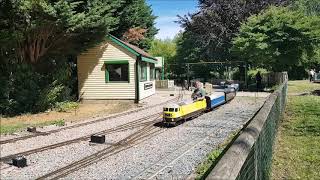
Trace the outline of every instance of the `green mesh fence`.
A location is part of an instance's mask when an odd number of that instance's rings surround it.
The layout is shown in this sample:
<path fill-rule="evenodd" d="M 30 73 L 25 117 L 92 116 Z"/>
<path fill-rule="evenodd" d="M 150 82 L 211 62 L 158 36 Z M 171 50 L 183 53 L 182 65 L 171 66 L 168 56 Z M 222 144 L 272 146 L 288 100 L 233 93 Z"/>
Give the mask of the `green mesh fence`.
<path fill-rule="evenodd" d="M 286 102 L 287 86 L 287 82 L 284 82 L 280 87 L 280 88 L 277 92 L 277 97 L 275 102 L 273 105 L 265 123 L 260 133 L 258 138 L 254 144 L 248 156 L 237 177 L 237 180 L 263 179 L 269 179 L 270 175 L 270 171 L 272 156 L 272 152 L 274 141 L 277 131 L 278 125 L 285 107 Z"/>

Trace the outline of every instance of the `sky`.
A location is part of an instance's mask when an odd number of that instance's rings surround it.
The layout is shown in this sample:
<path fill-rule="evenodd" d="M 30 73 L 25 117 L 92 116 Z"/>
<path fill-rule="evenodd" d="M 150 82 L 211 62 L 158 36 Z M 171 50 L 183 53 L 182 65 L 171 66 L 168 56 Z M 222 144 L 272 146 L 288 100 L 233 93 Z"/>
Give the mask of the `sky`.
<path fill-rule="evenodd" d="M 187 14 L 195 12 L 197 9 L 197 0 L 146 0 L 153 10 L 153 14 L 158 17 L 156 20 L 156 26 L 159 30 L 158 35 L 157 33 L 156 38 L 161 39 L 171 38 L 171 39 L 182 29 L 179 24 L 174 22 L 174 21 L 178 20 L 177 14 L 182 16 Z"/>

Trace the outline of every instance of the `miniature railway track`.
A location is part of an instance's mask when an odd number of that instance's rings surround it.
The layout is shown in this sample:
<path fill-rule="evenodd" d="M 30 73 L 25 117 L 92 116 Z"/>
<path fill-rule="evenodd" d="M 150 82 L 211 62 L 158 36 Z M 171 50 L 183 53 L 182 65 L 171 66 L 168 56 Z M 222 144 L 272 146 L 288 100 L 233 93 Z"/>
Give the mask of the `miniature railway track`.
<path fill-rule="evenodd" d="M 147 125 L 153 124 L 153 121 L 146 121 L 151 118 L 158 117 L 162 114 L 160 113 L 155 113 L 157 114 L 152 114 L 152 115 L 137 119 L 138 120 L 131 121 L 127 123 L 108 129 L 98 132 L 84 136 L 66 141 L 38 148 L 23 152 L 10 155 L 3 157 L 0 158 L 1 163 L 2 162 L 6 162 L 11 161 L 12 158 L 19 156 L 25 156 L 36 153 L 48 150 L 67 145 L 81 141 L 87 140 L 90 139 L 91 135 L 104 135 L 123 131 Z"/>
<path fill-rule="evenodd" d="M 22 152 L 2 157 L 0 157 L 0 162 L 7 162 L 11 161 L 12 158 L 19 156 L 25 156 L 36 153 L 41 152 L 59 147 L 60 147 L 74 143 L 90 139 L 91 135 L 105 135 L 118 132 L 124 131 L 135 128 L 139 128 L 139 127 L 148 125 L 153 124 L 154 124 L 154 121 L 148 121 L 148 119 L 156 117 L 159 117 L 162 113 L 161 111 L 160 113 L 156 113 L 142 118 L 137 119 L 121 125 L 111 128 L 97 132 L 84 136 L 66 141 L 61 142 L 42 147 Z M 175 100 L 179 100 L 182 98 L 182 94 L 180 91 L 178 97 L 174 99 L 169 101 L 169 102 Z"/>
<path fill-rule="evenodd" d="M 153 120 L 151 124 L 147 125 L 140 130 L 134 133 L 119 141 L 114 145 L 106 148 L 93 154 L 73 163 L 52 172 L 42 176 L 36 179 L 42 180 L 43 179 L 58 179 L 66 176 L 71 173 L 81 169 L 99 161 L 108 157 L 114 155 L 123 151 L 141 142 L 146 138 L 156 134 L 160 132 L 162 130 L 157 127 L 154 126 L 154 123 L 160 122 L 157 117 L 155 120 Z"/>
<path fill-rule="evenodd" d="M 117 114 L 115 115 L 109 116 L 105 118 L 97 119 L 99 120 L 90 121 L 73 125 L 45 132 L 36 132 L 36 133 L 20 137 L 4 140 L 0 141 L 0 144 L 4 144 L 11 143 L 21 140 L 23 140 L 39 136 L 43 136 L 69 129 L 71 129 L 87 125 L 92 124 L 99 122 L 105 121 L 110 119 L 119 117 L 131 114 L 137 112 L 141 111 L 155 107 L 177 100 L 179 100 L 182 98 L 182 94 L 180 90 L 177 98 L 172 99 L 165 102 L 153 105 L 148 107 L 140 108 L 135 110 Z"/>
<path fill-rule="evenodd" d="M 182 157 L 190 151 L 206 140 L 213 135 L 208 135 L 203 138 L 195 141 L 192 141 L 176 149 L 175 151 L 177 151 L 181 150 L 183 152 L 172 157 L 167 157 L 163 158 L 156 163 L 151 166 L 150 167 L 145 169 L 132 179 L 156 179 L 157 175 L 159 174 L 167 168 L 172 167 L 173 164 L 175 163 Z M 169 158 L 170 160 L 171 161 L 167 161 L 166 158 Z M 142 177 L 140 176 L 144 174 L 146 174 Z M 165 162 L 166 162 L 166 164 L 162 163 Z"/>
<path fill-rule="evenodd" d="M 175 163 L 182 157 L 186 154 L 193 149 L 198 146 L 209 138 L 213 136 L 212 133 L 210 133 L 198 140 L 194 141 L 192 141 L 176 149 L 171 153 L 167 153 L 171 156 L 175 151 L 179 151 L 184 152 L 176 155 L 177 156 L 170 157 L 167 156 L 159 160 L 155 163 L 141 171 L 139 174 L 134 177 L 131 178 L 134 179 L 160 179 L 156 177 L 167 168 L 173 167 L 174 162 Z M 223 150 L 221 154 L 223 154 L 228 150 L 231 145 L 248 125 L 252 120 L 261 110 L 263 108 L 266 101 L 261 106 L 248 120 L 242 127 L 242 128 L 235 131 L 233 132 L 236 133 L 232 138 L 229 143 Z M 218 125 L 214 125 L 212 128 L 216 127 Z M 167 159 L 168 157 L 170 160 L 169 162 Z M 226 142 L 222 142 L 220 143 L 224 143 Z M 184 179 L 188 179 L 190 178 L 186 178 Z"/>

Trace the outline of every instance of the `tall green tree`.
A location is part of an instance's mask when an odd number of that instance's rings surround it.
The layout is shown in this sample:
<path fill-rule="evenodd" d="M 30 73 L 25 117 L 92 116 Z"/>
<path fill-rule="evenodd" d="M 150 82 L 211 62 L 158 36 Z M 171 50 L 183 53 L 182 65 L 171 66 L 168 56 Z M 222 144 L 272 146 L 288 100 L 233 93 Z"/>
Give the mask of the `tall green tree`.
<path fill-rule="evenodd" d="M 307 16 L 301 11 L 296 11 L 283 7 L 272 7 L 261 14 L 251 16 L 246 23 L 244 23 L 241 27 L 239 35 L 234 39 L 232 51 L 236 56 L 240 57 L 244 60 L 247 60 L 258 66 L 260 66 L 273 71 L 290 71 L 298 67 L 306 67 L 307 65 L 315 54 L 315 49 L 319 46 L 320 38 L 320 16 Z"/>
<path fill-rule="evenodd" d="M 77 54 L 90 47 L 104 40 L 108 33 L 114 34 L 121 38 L 125 32 L 135 27 L 147 30 L 142 40 L 137 42 L 140 47 L 148 48 L 150 43 L 157 31 L 154 26 L 154 18 L 151 9 L 144 0 L 70 0 L 66 1 L 62 0 L 2 0 L 0 3 L 0 114 L 16 114 L 24 112 L 32 112 L 41 111 L 53 106 L 55 103 L 72 99 L 77 91 L 75 67 L 70 60 L 74 61 Z"/>
<path fill-rule="evenodd" d="M 320 15 L 320 1 L 318 0 L 297 0 L 293 3 L 292 8 L 294 10 L 302 11 L 305 15 L 309 16 Z"/>
<path fill-rule="evenodd" d="M 181 17 L 179 22 L 185 29 L 184 36 L 178 45 L 177 50 L 177 55 L 178 61 L 183 62 L 217 61 L 226 61 L 239 60 L 230 53 L 230 49 L 232 46 L 232 39 L 235 37 L 239 30 L 241 23 L 245 21 L 250 15 L 259 13 L 262 10 L 273 4 L 280 5 L 286 4 L 288 0 L 246 0 L 242 1 L 234 0 L 227 1 L 223 0 L 199 0 L 199 10 L 198 12 Z M 224 68 L 223 67 L 213 66 L 202 66 L 198 65 L 195 70 L 199 77 L 206 77 L 210 76 L 212 70 Z"/>
<path fill-rule="evenodd" d="M 165 40 L 157 39 L 153 40 L 151 44 L 151 49 L 150 47 L 149 53 L 154 56 L 159 56 L 164 58 L 165 74 L 170 73 L 175 69 L 173 69 L 175 65 L 173 65 L 177 62 L 175 62 L 176 50 L 176 43 L 177 37 L 173 39 L 163 39 Z"/>
<path fill-rule="evenodd" d="M 99 41 L 109 32 L 115 29 L 119 21 L 114 15 L 116 8 L 121 5 L 120 1 L 108 0 L 76 1 L 77 0 L 70 1 L 54 0 L 56 1 L 38 0 L 37 1 L 31 0 L 19 1 L 5 0 L 1 3 L 0 9 L 2 13 L 0 22 L 1 30 L 1 37 L 7 37 L 2 40 L 1 49 L 15 48 L 18 60 L 30 63 L 35 63 L 47 55 L 54 54 L 74 54 L 94 44 Z"/>
<path fill-rule="evenodd" d="M 218 60 L 223 61 L 233 59 L 229 51 L 229 50 L 232 45 L 232 38 L 236 36 L 242 22 L 244 22 L 250 15 L 259 13 L 262 10 L 266 8 L 270 5 L 281 5 L 286 3 L 286 0 L 243 0 L 245 1 L 233 0 L 228 1 L 222 0 L 199 0 L 199 11 L 193 14 L 187 16 L 181 17 L 179 23 L 185 28 L 187 41 L 191 38 L 195 47 L 199 49 L 199 52 L 196 56 L 200 59 L 209 60 Z"/>
<path fill-rule="evenodd" d="M 170 39 L 166 39 L 162 40 L 160 39 L 156 39 L 152 41 L 150 50 L 149 51 L 150 54 L 154 56 L 160 56 L 165 58 L 166 63 L 174 63 L 173 58 L 175 57 L 176 53 L 176 44 L 174 40 Z"/>
<path fill-rule="evenodd" d="M 113 34 L 119 38 L 123 39 L 123 36 L 129 29 L 134 28 L 141 28 L 146 30 L 146 33 L 144 33 L 144 39 L 141 40 L 137 42 L 131 42 L 131 43 L 136 45 L 143 49 L 147 50 L 151 47 L 151 43 L 158 31 L 155 26 L 155 22 L 156 16 L 154 16 L 152 10 L 151 6 L 148 5 L 145 0 L 125 0 L 121 6 L 122 7 L 119 7 L 117 11 L 119 16 L 119 25 L 115 31 L 112 31 L 112 35 Z"/>

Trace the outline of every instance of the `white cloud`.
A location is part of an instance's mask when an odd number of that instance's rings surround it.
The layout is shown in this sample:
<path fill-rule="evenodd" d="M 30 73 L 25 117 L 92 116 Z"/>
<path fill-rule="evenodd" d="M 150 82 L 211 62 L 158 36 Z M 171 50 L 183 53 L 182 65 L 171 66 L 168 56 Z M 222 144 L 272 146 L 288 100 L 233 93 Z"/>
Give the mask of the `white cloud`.
<path fill-rule="evenodd" d="M 172 24 L 167 25 L 159 26 L 156 28 L 160 29 L 157 35 L 156 34 L 156 38 L 160 39 L 164 39 L 168 38 L 173 39 L 175 35 L 179 33 L 179 31 L 183 30 L 178 24 L 174 23 Z"/>
<path fill-rule="evenodd" d="M 177 20 L 178 20 L 177 16 L 161 16 L 163 17 L 159 17 L 156 19 L 156 23 L 159 24 L 163 24 L 172 23 Z"/>
<path fill-rule="evenodd" d="M 170 39 L 174 38 L 174 37 L 178 32 L 182 30 L 183 29 L 179 26 L 180 25 L 174 22 L 174 21 L 178 20 L 178 17 L 174 15 L 172 16 L 162 16 L 157 18 L 156 21 L 156 26 L 159 30 L 158 35 L 157 33 L 156 38 L 163 39 L 170 38 Z"/>

